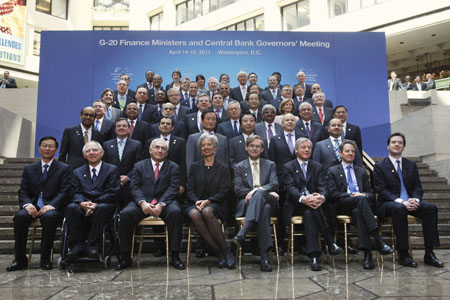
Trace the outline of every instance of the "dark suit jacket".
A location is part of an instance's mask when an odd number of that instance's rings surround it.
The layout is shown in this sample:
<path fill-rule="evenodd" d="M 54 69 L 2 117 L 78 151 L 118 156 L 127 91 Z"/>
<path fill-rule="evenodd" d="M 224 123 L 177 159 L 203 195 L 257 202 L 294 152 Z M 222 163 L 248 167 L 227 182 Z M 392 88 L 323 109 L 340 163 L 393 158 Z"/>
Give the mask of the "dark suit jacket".
<path fill-rule="evenodd" d="M 151 124 L 156 122 L 159 120 L 154 117 L 158 116 L 157 107 L 156 105 L 149 104 L 147 103 L 144 107 L 144 109 L 140 120 L 144 121 Z M 139 108 L 139 103 L 137 103 L 137 104 Z"/>
<path fill-rule="evenodd" d="M 392 163 L 388 157 L 387 157 L 375 164 L 373 176 L 374 178 L 374 185 L 375 189 L 379 195 L 377 206 L 381 205 L 384 201 L 394 201 L 400 197 L 401 189 L 401 185 L 399 175 L 396 170 L 397 168 Z M 415 198 L 422 199 L 423 194 L 423 190 L 416 163 L 402 157 L 402 172 L 404 184 L 410 198 Z M 380 213 L 380 217 L 384 217 L 384 211 L 377 211 Z"/>
<path fill-rule="evenodd" d="M 416 91 L 420 91 L 419 90 L 417 86 L 417 83 L 413 82 L 415 83 L 412 83 L 412 90 Z M 425 83 L 420 83 L 421 87 L 422 87 L 422 91 L 426 91 L 427 89 L 427 84 Z"/>
<path fill-rule="evenodd" d="M 266 101 L 270 103 L 272 101 L 278 98 L 280 98 L 281 94 L 281 90 L 282 89 L 278 88 L 277 93 L 275 98 L 274 98 L 271 90 L 263 90 L 260 97 L 261 97 Z"/>
<path fill-rule="evenodd" d="M 73 198 L 72 202 L 77 203 L 88 201 L 99 203 L 115 204 L 117 201 L 118 192 L 120 188 L 120 178 L 119 169 L 114 165 L 103 162 L 95 184 L 92 182 L 90 169 L 88 163 L 74 170 L 72 178 Z"/>
<path fill-rule="evenodd" d="M 193 162 L 199 161 L 203 159 L 198 145 L 198 141 L 202 133 L 198 132 L 189 136 L 187 141 L 186 150 L 186 166 L 188 170 Z M 217 161 L 227 165 L 229 157 L 228 150 L 228 139 L 224 136 L 219 134 L 215 134 L 218 139 L 218 144 L 215 155 L 215 158 Z"/>
<path fill-rule="evenodd" d="M 306 98 L 312 98 L 311 87 L 311 85 L 306 83 L 305 84 L 305 94 L 304 94 Z"/>
<path fill-rule="evenodd" d="M 118 167 L 120 175 L 125 175 L 131 178 L 131 172 L 136 162 L 144 159 L 144 154 L 143 150 L 142 145 L 139 141 L 127 138 L 122 155 L 122 159 L 120 161 L 118 147 L 117 138 L 114 138 L 103 143 L 104 154 L 103 159 L 106 162 L 114 165 Z"/>
<path fill-rule="evenodd" d="M 178 164 L 166 159 L 160 168 L 158 177 L 155 181 L 155 178 L 151 159 L 146 159 L 137 163 L 132 173 L 131 184 L 131 193 L 137 205 L 142 200 L 150 202 L 154 199 L 167 205 L 176 200 L 180 186 L 179 169 Z"/>
<path fill-rule="evenodd" d="M 292 155 L 283 132 L 279 135 L 273 136 L 270 141 L 269 156 L 270 160 L 274 162 L 276 165 L 278 177 L 282 179 L 282 171 L 283 165 L 292 160 L 296 157 L 295 150 Z M 300 137 L 295 132 L 295 138 L 293 144 L 295 147 L 295 141 Z M 280 186 L 284 186 L 281 184 L 283 183 L 280 179 Z"/>
<path fill-rule="evenodd" d="M 102 133 L 104 137 L 104 140 L 107 140 L 112 139 L 116 137 L 115 130 L 115 122 L 107 119 L 104 117 L 103 121 L 101 126 L 100 133 Z M 94 123 L 95 125 L 95 120 Z"/>
<path fill-rule="evenodd" d="M 156 97 L 155 88 L 151 88 L 153 89 L 148 90 L 148 98 L 147 102 L 150 104 L 156 105 L 157 104 L 156 99 Z M 166 92 L 162 86 L 159 88 L 166 93 Z"/>
<path fill-rule="evenodd" d="M 345 173 L 347 171 L 343 168 L 342 164 L 338 164 L 329 168 L 327 174 L 328 197 L 332 202 L 336 202 L 344 198 L 351 196 L 347 191 L 347 181 Z M 366 193 L 369 201 L 371 204 L 375 200 L 375 196 L 372 188 L 370 182 L 369 176 L 365 169 L 361 167 L 354 165 L 354 171 L 360 193 Z"/>
<path fill-rule="evenodd" d="M 329 138 L 315 144 L 313 152 L 312 159 L 322 164 L 325 170 L 329 168 L 340 163 L 334 151 L 334 146 Z M 358 150 L 355 154 L 354 165 L 362 167 L 362 160 L 361 155 Z"/>
<path fill-rule="evenodd" d="M 233 88 L 230 91 L 229 97 L 235 99 L 239 102 L 241 102 L 245 100 L 242 96 L 240 86 Z M 247 86 L 247 95 L 249 91 Z"/>
<path fill-rule="evenodd" d="M 136 122 L 135 125 L 131 138 L 138 141 L 143 145 L 144 145 L 150 135 L 151 128 L 150 124 L 146 122 L 141 120 Z"/>
<path fill-rule="evenodd" d="M 260 136 L 264 139 L 268 139 L 266 124 L 264 121 L 261 122 L 255 125 L 255 134 Z M 272 124 L 272 130 L 273 136 L 280 134 L 283 134 L 283 129 L 282 125 L 274 122 Z M 269 147 L 271 146 L 269 145 L 268 145 Z"/>
<path fill-rule="evenodd" d="M 236 136 L 233 135 L 233 128 L 230 120 L 222 122 L 221 123 L 217 125 L 217 133 L 218 133 L 230 139 Z M 240 126 L 239 129 L 239 135 L 242 134 L 242 131 Z"/>
<path fill-rule="evenodd" d="M 193 113 L 186 115 L 185 119 L 184 120 L 186 127 L 188 136 L 192 134 L 200 132 L 199 131 L 198 125 L 197 120 L 198 122 L 197 116 L 197 112 L 193 112 Z"/>
<path fill-rule="evenodd" d="M 189 170 L 188 180 L 186 186 L 186 195 L 189 202 L 193 204 L 197 201 L 204 200 L 200 198 L 204 192 L 204 188 L 208 187 L 210 191 L 214 191 L 215 192 L 206 198 L 213 203 L 223 203 L 230 189 L 230 183 L 229 178 L 230 178 L 228 166 L 215 160 L 211 170 L 210 177 L 205 178 L 204 171 L 204 160 L 192 164 Z"/>
<path fill-rule="evenodd" d="M 183 122 L 187 115 L 191 113 L 191 111 L 189 107 L 182 105 L 180 105 L 178 110 L 177 113 L 177 117 L 175 121 Z"/>
<path fill-rule="evenodd" d="M 305 126 L 301 119 L 296 123 L 295 132 L 297 137 L 304 137 L 308 138 L 312 141 L 313 145 L 320 141 L 324 138 L 323 136 L 323 132 L 322 125 L 319 123 L 315 122 L 311 122 L 312 120 L 309 121 L 311 136 L 312 137 L 308 137 Z"/>
<path fill-rule="evenodd" d="M 15 79 L 11 77 L 10 77 L 6 80 L 8 80 L 9 84 L 6 83 L 6 88 L 17 88 L 17 85 Z M 0 78 L 0 86 L 2 83 L 1 81 L 6 78 L 2 78 L 1 80 Z"/>
<path fill-rule="evenodd" d="M 233 166 L 234 176 L 234 189 L 237 199 L 239 199 L 236 209 L 236 217 L 244 216 L 245 202 L 245 198 L 248 193 L 253 189 L 253 182 L 252 171 L 249 160 L 247 159 Z M 260 159 L 260 181 L 261 189 L 263 189 L 267 192 L 278 192 L 278 187 L 279 187 L 275 164 L 271 160 Z"/>
<path fill-rule="evenodd" d="M 83 137 L 83 130 L 80 125 L 65 128 L 61 141 L 61 147 L 60 147 L 58 160 L 62 162 L 68 163 L 72 170 L 77 168 L 87 163 L 83 156 L 82 149 L 85 143 Z M 104 140 L 104 136 L 93 128 L 92 133 L 91 140 L 96 141 L 102 144 Z"/>
<path fill-rule="evenodd" d="M 169 143 L 169 147 L 167 159 L 175 163 L 179 166 L 180 170 L 180 181 L 182 186 L 185 186 L 186 182 L 187 173 L 186 168 L 186 142 L 184 138 L 178 137 L 172 133 L 170 137 Z M 150 158 L 149 152 L 148 150 L 152 142 L 155 138 L 159 138 L 159 134 L 158 136 L 152 138 L 148 140 L 145 146 L 146 152 L 145 158 Z"/>
<path fill-rule="evenodd" d="M 118 96 L 117 91 L 114 91 L 114 95 L 113 102 L 111 105 L 113 107 L 120 109 L 120 104 Z M 125 107 L 130 103 L 136 103 L 136 99 L 132 97 L 128 94 L 127 93 L 126 98 L 124 109 L 125 111 Z"/>
<path fill-rule="evenodd" d="M 190 96 L 188 100 L 183 100 L 183 99 L 180 101 L 181 105 L 182 105 L 188 108 L 189 110 L 190 108 L 191 113 L 197 112 L 198 110 L 197 106 L 191 107 L 191 99 Z M 198 95 L 195 99 L 195 103 L 197 104 L 198 99 Z"/>
<path fill-rule="evenodd" d="M 359 127 L 359 126 L 352 124 L 347 122 L 345 135 L 343 139 L 353 140 L 357 144 L 359 152 L 362 154 L 363 149 L 362 148 L 362 142 L 361 131 Z M 323 138 L 325 139 L 329 137 L 328 126 L 327 127 L 323 127 Z"/>
<path fill-rule="evenodd" d="M 184 122 L 182 121 L 176 121 L 173 128 L 172 135 L 180 137 L 186 140 L 188 136 L 186 127 Z M 151 129 L 150 138 L 159 137 L 161 133 L 158 126 L 159 124 L 158 122 L 157 124 L 153 124 L 151 125 Z"/>
<path fill-rule="evenodd" d="M 399 78 L 395 78 L 393 85 L 392 90 L 399 90 L 403 89 L 403 86 L 400 79 Z M 392 79 L 389 79 L 388 82 L 388 89 L 389 91 L 391 86 L 392 80 Z"/>
<path fill-rule="evenodd" d="M 150 90 L 148 87 L 148 86 L 147 82 L 145 82 L 141 84 L 136 87 L 136 92 L 139 88 L 143 87 L 147 89 L 147 94 L 149 94 Z"/>
<path fill-rule="evenodd" d="M 45 205 L 52 205 L 56 210 L 61 211 L 67 202 L 71 189 L 71 172 L 70 167 L 66 164 L 53 159 L 53 161 L 48 171 L 46 179 L 42 182 L 42 172 L 41 161 L 27 165 L 23 171 L 21 183 L 18 194 L 19 205 L 21 209 L 26 204 L 30 204 L 37 205 L 38 196 L 42 192 L 42 199 Z"/>
<path fill-rule="evenodd" d="M 284 224 L 289 224 L 291 218 L 295 209 L 295 207 L 299 202 L 300 197 L 310 193 L 314 193 L 316 192 L 326 197 L 327 193 L 325 179 L 323 175 L 324 170 L 321 164 L 312 160 L 308 160 L 307 169 L 307 177 L 305 178 L 301 167 L 299 164 L 296 158 L 283 165 L 281 175 L 281 179 L 285 186 L 289 201 L 285 201 L 283 212 Z"/>
<path fill-rule="evenodd" d="M 245 139 L 243 135 L 239 135 L 239 136 L 233 138 L 229 140 L 228 141 L 228 146 L 229 160 L 230 166 L 232 166 L 246 159 L 248 159 L 248 154 L 245 148 Z M 267 142 L 264 137 L 262 137 L 264 142 L 264 151 L 261 155 L 261 158 L 268 159 L 268 151 Z"/>
<path fill-rule="evenodd" d="M 313 107 L 312 117 L 311 120 L 318 123 L 323 125 L 324 126 L 328 126 L 329 121 L 333 118 L 333 109 L 328 107 L 323 106 L 324 122 L 323 124 L 322 124 L 318 113 L 318 109 L 314 106 Z"/>

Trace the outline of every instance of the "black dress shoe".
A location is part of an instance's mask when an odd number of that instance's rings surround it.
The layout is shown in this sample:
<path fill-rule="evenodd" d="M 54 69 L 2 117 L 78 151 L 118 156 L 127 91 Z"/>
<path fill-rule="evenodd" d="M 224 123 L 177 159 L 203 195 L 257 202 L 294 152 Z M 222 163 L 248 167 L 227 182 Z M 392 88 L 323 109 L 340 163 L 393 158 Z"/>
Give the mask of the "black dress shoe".
<path fill-rule="evenodd" d="M 371 251 L 367 252 L 366 252 L 364 256 L 363 269 L 370 270 L 374 269 L 375 267 L 374 263 L 373 262 L 372 255 Z"/>
<path fill-rule="evenodd" d="M 282 247 L 278 247 L 278 250 L 279 256 L 285 256 L 285 252 L 283 251 Z"/>
<path fill-rule="evenodd" d="M 398 261 L 400 265 L 408 267 L 417 267 L 417 263 L 408 255 L 400 255 Z"/>
<path fill-rule="evenodd" d="M 28 262 L 26 261 L 14 261 L 11 265 L 7 266 L 6 270 L 9 272 L 14 271 L 27 269 L 28 267 Z"/>
<path fill-rule="evenodd" d="M 223 260 L 219 260 L 218 263 L 218 268 L 226 268 L 227 264 L 227 263 L 226 259 L 221 259 Z"/>
<path fill-rule="evenodd" d="M 122 270 L 131 267 L 132 263 L 132 261 L 129 254 L 128 255 L 127 259 L 125 255 L 124 255 L 117 265 L 115 269 L 118 270 Z"/>
<path fill-rule="evenodd" d="M 357 252 L 359 251 L 351 246 L 348 246 L 347 249 L 348 254 L 353 254 L 351 255 L 356 254 L 359 253 Z"/>
<path fill-rule="evenodd" d="M 240 248 L 243 247 L 245 239 L 245 237 L 240 235 L 236 235 L 232 240 L 232 241 L 236 246 Z"/>
<path fill-rule="evenodd" d="M 99 250 L 96 248 L 90 248 L 88 251 L 88 258 L 92 259 L 99 260 Z"/>
<path fill-rule="evenodd" d="M 44 259 L 46 258 L 42 259 L 41 258 L 40 264 L 40 268 L 43 270 L 50 270 L 54 267 L 53 266 L 51 262 L 50 259 Z"/>
<path fill-rule="evenodd" d="M 380 239 L 379 243 L 378 241 L 377 244 L 378 250 L 381 255 L 385 255 L 392 254 L 394 251 L 391 247 L 387 245 L 384 241 Z"/>
<path fill-rule="evenodd" d="M 162 248 L 158 248 L 154 251 L 153 256 L 156 257 L 161 257 L 166 255 L 166 253 L 165 249 Z"/>
<path fill-rule="evenodd" d="M 440 268 L 444 266 L 443 262 L 439 261 L 435 255 L 434 252 L 426 252 L 424 256 L 424 263 L 431 266 L 438 267 Z"/>
<path fill-rule="evenodd" d="M 339 246 L 335 243 L 332 244 L 328 246 L 328 250 L 329 254 L 334 255 L 332 256 L 340 254 L 343 250 L 343 248 Z"/>
<path fill-rule="evenodd" d="M 70 248 L 66 254 L 65 257 L 68 261 L 73 261 L 78 259 L 83 256 L 84 256 L 84 252 L 82 248 L 83 247 L 77 246 L 73 246 L 75 247 Z"/>
<path fill-rule="evenodd" d="M 311 270 L 314 271 L 321 271 L 322 269 L 322 267 L 319 261 L 319 258 L 317 257 L 312 257 L 311 260 Z"/>
<path fill-rule="evenodd" d="M 261 261 L 261 263 L 260 267 L 262 272 L 272 272 L 272 267 L 269 261 L 267 260 L 263 260 L 265 261 Z"/>
<path fill-rule="evenodd" d="M 174 257 L 171 257 L 170 261 L 170 265 L 174 267 L 175 269 L 179 270 L 183 270 L 185 269 L 185 265 L 182 262 L 178 256 Z"/>

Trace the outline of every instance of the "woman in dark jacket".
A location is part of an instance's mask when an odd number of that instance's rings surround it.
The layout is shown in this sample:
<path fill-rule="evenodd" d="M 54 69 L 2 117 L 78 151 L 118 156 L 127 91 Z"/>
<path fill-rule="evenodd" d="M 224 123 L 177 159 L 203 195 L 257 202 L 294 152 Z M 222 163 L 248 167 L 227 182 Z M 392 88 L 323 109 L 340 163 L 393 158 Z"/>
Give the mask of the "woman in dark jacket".
<path fill-rule="evenodd" d="M 219 260 L 218 264 L 219 268 L 225 267 L 232 269 L 236 267 L 236 262 L 232 254 L 227 247 L 224 235 L 217 219 L 226 220 L 227 212 L 225 199 L 230 189 L 230 183 L 229 168 L 224 164 L 215 160 L 215 152 L 218 144 L 218 140 L 216 136 L 205 133 L 201 135 L 198 142 L 203 158 L 203 160 L 194 163 L 190 166 L 186 189 L 186 193 L 188 200 L 188 205 L 186 209 L 186 214 L 190 219 L 196 228 L 201 237 L 206 241 L 209 246 L 216 254 Z"/>

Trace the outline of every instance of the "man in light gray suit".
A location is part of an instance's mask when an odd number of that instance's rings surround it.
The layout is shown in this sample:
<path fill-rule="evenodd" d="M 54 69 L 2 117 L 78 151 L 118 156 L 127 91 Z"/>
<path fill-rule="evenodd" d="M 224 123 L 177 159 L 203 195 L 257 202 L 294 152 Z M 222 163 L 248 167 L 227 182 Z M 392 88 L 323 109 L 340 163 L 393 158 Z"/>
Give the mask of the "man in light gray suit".
<path fill-rule="evenodd" d="M 426 81 L 427 89 L 427 90 L 436 89 L 436 86 L 435 81 L 432 74 L 430 74 L 430 73 L 426 75 L 427 83 Z"/>
<path fill-rule="evenodd" d="M 117 120 L 121 117 L 121 110 L 112 106 L 113 102 L 114 96 L 113 90 L 107 88 L 102 91 L 101 96 L 101 101 L 106 104 L 105 105 L 106 112 L 105 113 L 105 118 L 107 119 L 115 122 Z"/>
<path fill-rule="evenodd" d="M 216 135 L 218 139 L 218 144 L 217 149 L 215 155 L 216 160 L 228 166 L 228 141 L 226 137 L 220 134 L 215 133 L 214 130 L 216 126 L 217 121 L 217 117 L 215 113 L 212 109 L 208 109 L 202 112 L 201 116 L 202 128 L 203 126 L 202 132 L 200 132 L 189 135 L 186 146 L 186 166 L 188 171 L 192 163 L 203 159 L 198 145 L 198 141 L 200 137 L 203 133 L 207 133 L 212 135 Z"/>
<path fill-rule="evenodd" d="M 276 171 L 275 163 L 269 160 L 261 159 L 260 157 L 264 150 L 264 143 L 261 137 L 255 135 L 247 139 L 246 146 L 249 155 L 249 159 L 244 160 L 233 167 L 234 171 L 234 191 L 238 200 L 236 208 L 236 217 L 240 217 L 245 216 L 245 222 L 242 228 L 239 232 L 233 239 L 233 243 L 239 247 L 243 246 L 247 232 L 255 225 L 257 232 L 259 249 L 261 257 L 261 271 L 268 272 L 273 270 L 268 258 L 268 251 L 273 247 L 270 229 L 270 217 L 277 212 L 277 202 L 279 198 L 277 193 L 278 189 L 278 181 Z"/>
<path fill-rule="evenodd" d="M 259 123 L 255 125 L 255 134 L 258 135 L 264 139 L 266 139 L 268 143 L 268 147 L 270 147 L 270 139 L 274 136 L 283 133 L 283 129 L 282 125 L 274 122 L 276 114 L 276 109 L 272 104 L 267 104 L 263 106 L 262 113 L 263 119 L 264 121 Z"/>
<path fill-rule="evenodd" d="M 322 164 L 325 171 L 330 167 L 341 163 L 341 158 L 339 154 L 339 146 L 343 141 L 342 134 L 343 128 L 341 120 L 335 118 L 330 121 L 328 128 L 328 131 L 330 136 L 326 139 L 315 144 L 312 159 Z M 359 150 L 355 156 L 354 164 L 358 166 L 362 167 L 362 160 Z"/>
<path fill-rule="evenodd" d="M 395 90 L 399 90 L 403 89 L 403 86 L 399 78 L 397 78 L 397 75 L 395 71 L 392 71 L 391 74 L 391 79 L 388 80 L 388 87 L 389 91 Z"/>

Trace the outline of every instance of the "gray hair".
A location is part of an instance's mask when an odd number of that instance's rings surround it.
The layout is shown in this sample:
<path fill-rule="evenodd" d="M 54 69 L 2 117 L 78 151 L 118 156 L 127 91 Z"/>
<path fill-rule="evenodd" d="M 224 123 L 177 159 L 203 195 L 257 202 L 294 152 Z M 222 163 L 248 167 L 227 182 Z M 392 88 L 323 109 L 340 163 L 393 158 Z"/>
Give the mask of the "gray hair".
<path fill-rule="evenodd" d="M 299 76 L 302 72 L 304 76 L 305 75 L 306 78 L 306 74 L 302 71 L 300 71 L 295 75 L 298 76 Z"/>
<path fill-rule="evenodd" d="M 217 83 L 218 85 L 219 83 L 219 82 L 217 78 L 215 77 L 211 77 L 208 79 L 208 83 L 212 81 Z"/>
<path fill-rule="evenodd" d="M 247 72 L 241 70 L 241 71 L 237 73 L 237 79 L 240 75 L 244 75 L 248 76 Z"/>
<path fill-rule="evenodd" d="M 198 147 L 200 148 L 202 142 L 206 139 L 212 140 L 212 142 L 215 148 L 219 147 L 218 146 L 218 140 L 217 136 L 209 134 L 210 133 L 203 133 L 199 138 L 198 143 Z"/>
<path fill-rule="evenodd" d="M 312 98 L 314 103 L 315 98 L 319 96 L 323 96 L 324 100 L 325 98 L 325 94 L 322 92 L 318 92 L 314 93 Z"/>
<path fill-rule="evenodd" d="M 265 104 L 262 109 L 262 112 L 263 114 L 265 110 L 269 109 L 275 112 L 276 114 L 276 108 L 271 104 Z"/>
<path fill-rule="evenodd" d="M 158 142 L 164 142 L 166 145 L 167 147 L 167 142 L 162 138 L 156 138 L 153 140 L 152 141 L 149 147 L 150 150 L 154 145 L 155 144 Z"/>
<path fill-rule="evenodd" d="M 300 110 L 303 108 L 301 107 L 308 106 L 312 109 L 312 105 L 310 103 L 306 102 L 302 102 L 299 107 L 299 111 Z"/>
<path fill-rule="evenodd" d="M 170 88 L 167 92 L 168 95 L 170 92 L 175 93 L 180 95 L 180 91 L 179 88 L 171 87 L 173 88 Z"/>
<path fill-rule="evenodd" d="M 87 147 L 93 145 L 95 145 L 96 149 L 100 151 L 103 150 L 103 149 L 100 143 L 96 141 L 90 141 L 84 145 L 82 149 L 82 153 L 84 154 L 87 150 Z"/>
<path fill-rule="evenodd" d="M 210 99 L 210 98 L 209 94 L 205 93 L 201 93 L 197 96 L 197 100 L 198 99 L 202 97 L 207 97 L 209 101 Z"/>
<path fill-rule="evenodd" d="M 295 143 L 295 149 L 297 149 L 300 145 L 301 144 L 304 142 L 308 142 L 309 143 L 311 148 L 312 148 L 313 144 L 311 140 L 305 137 L 301 137 L 297 139 Z"/>

